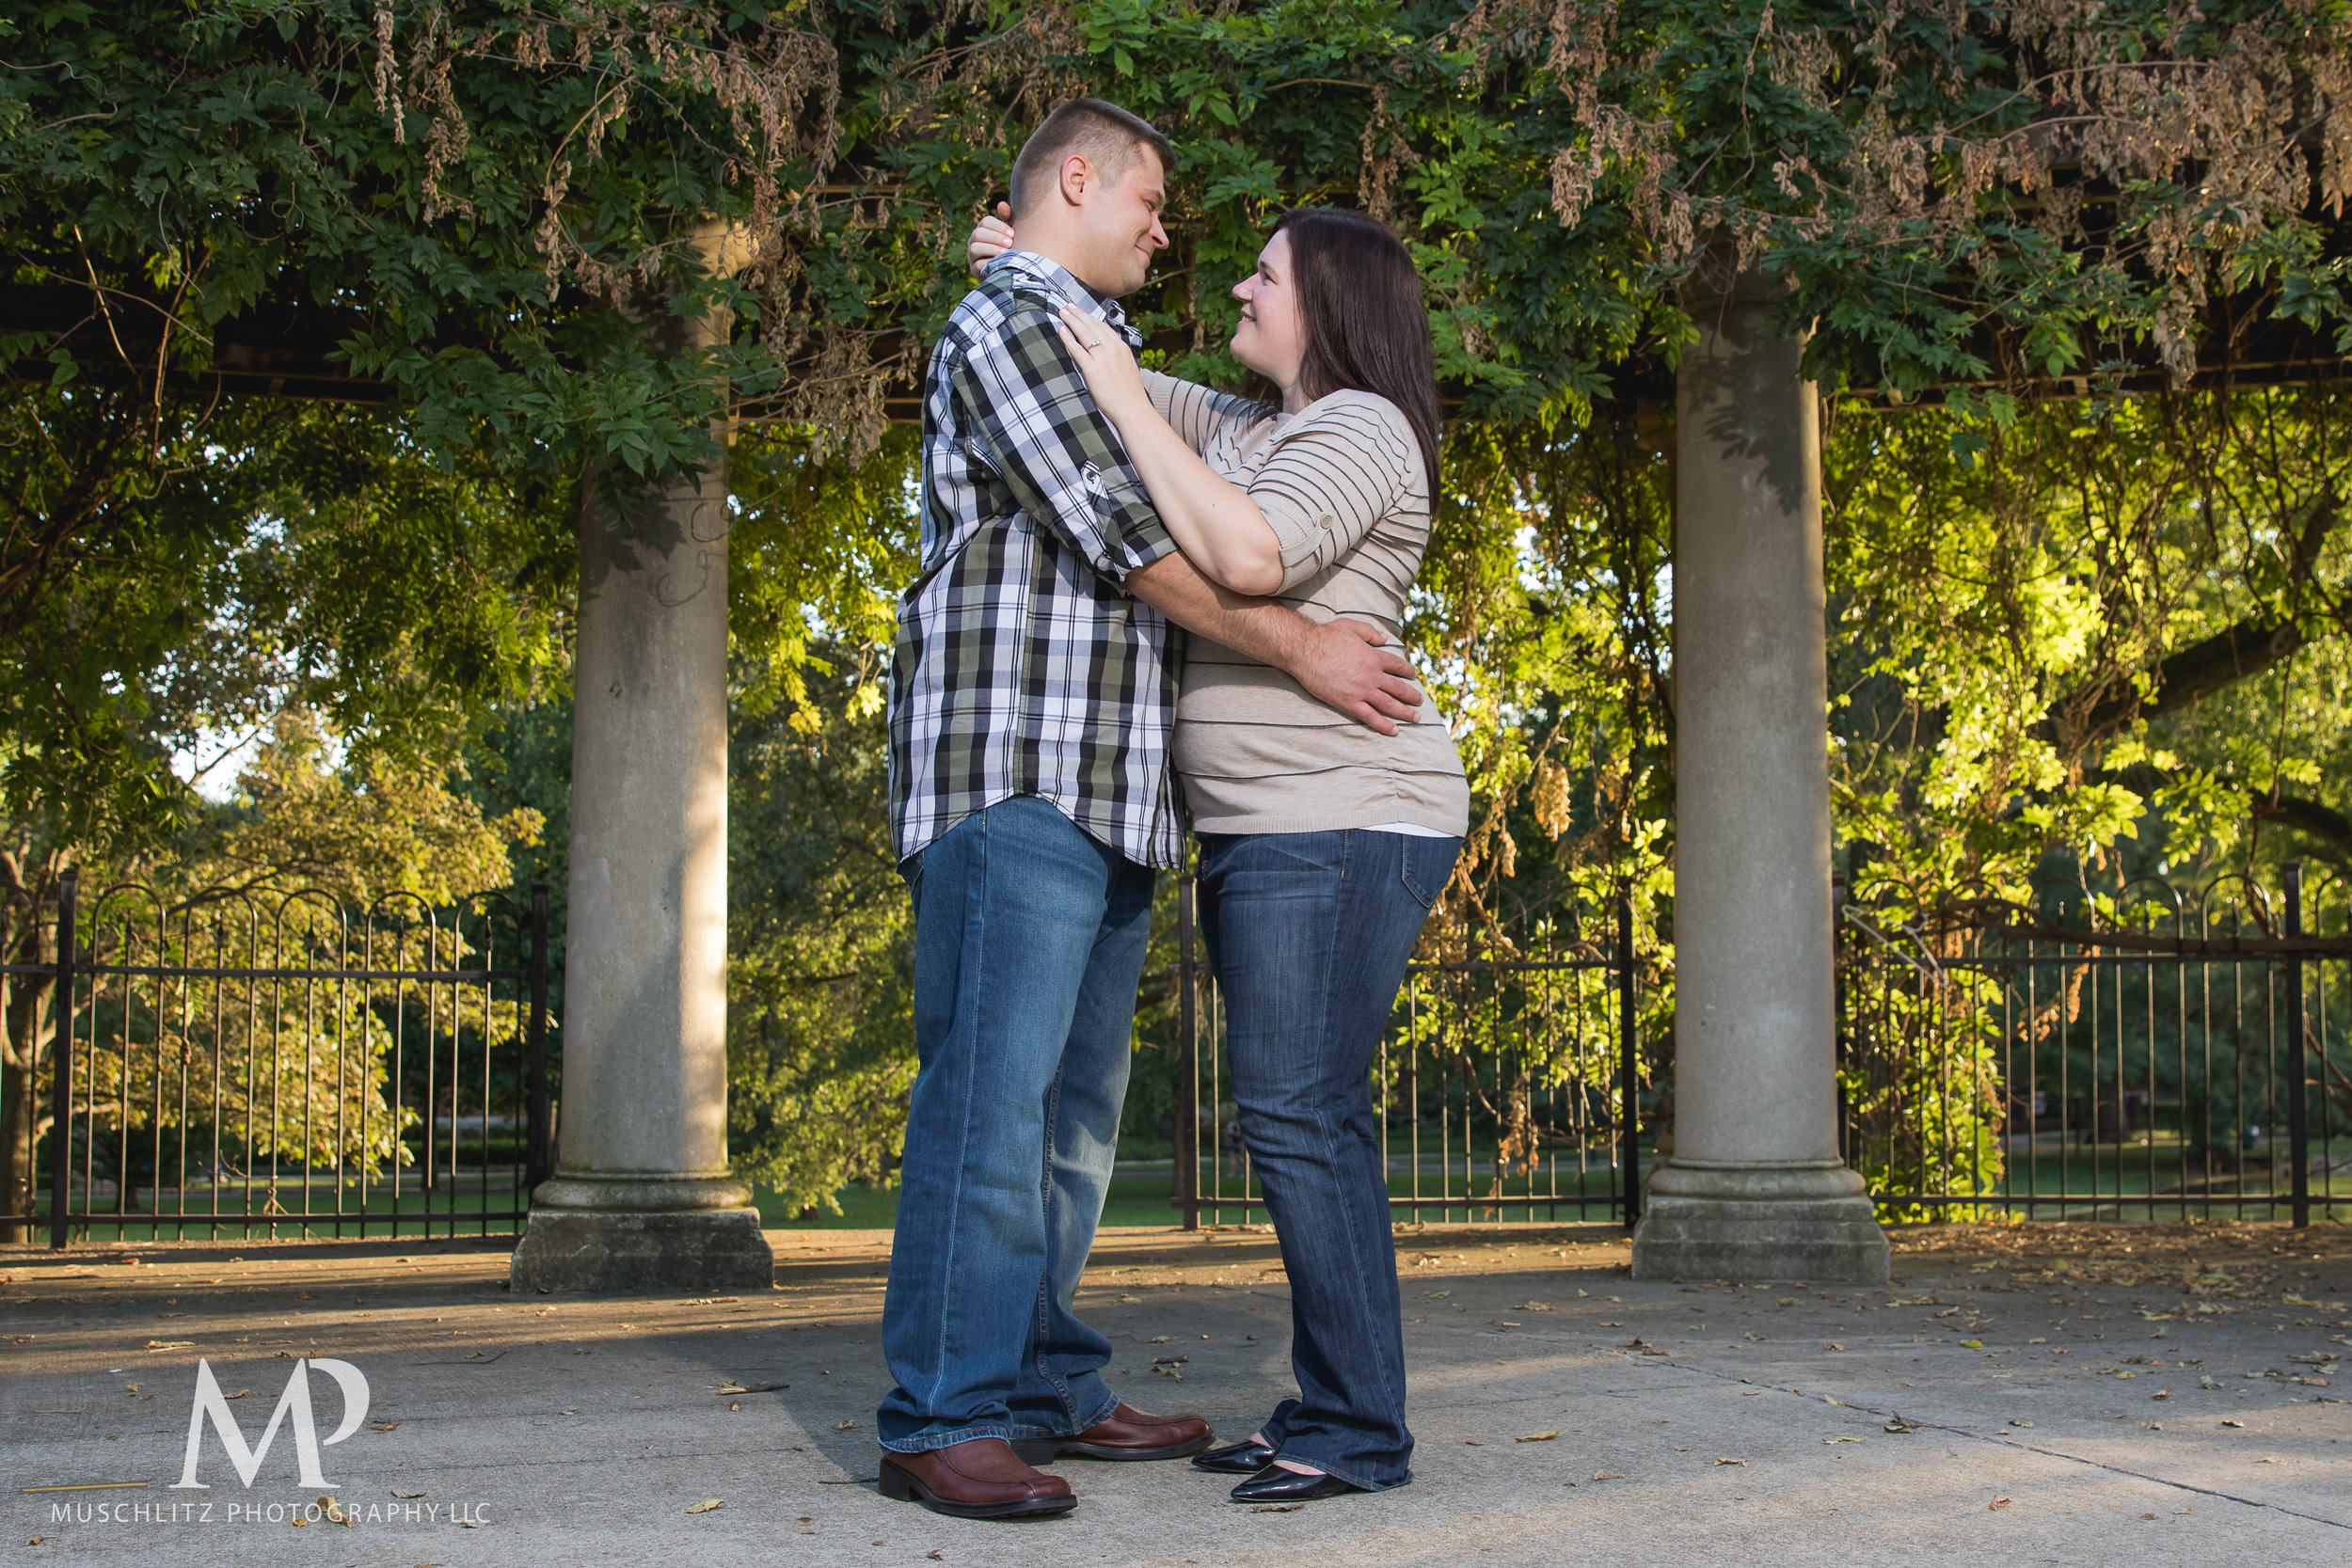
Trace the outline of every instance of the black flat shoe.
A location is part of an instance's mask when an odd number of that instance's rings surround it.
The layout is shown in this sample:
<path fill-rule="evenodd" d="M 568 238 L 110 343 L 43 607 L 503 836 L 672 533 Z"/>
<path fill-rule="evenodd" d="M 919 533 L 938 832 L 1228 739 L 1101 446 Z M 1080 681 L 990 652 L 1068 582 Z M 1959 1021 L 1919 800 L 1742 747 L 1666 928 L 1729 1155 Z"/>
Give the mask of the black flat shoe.
<path fill-rule="evenodd" d="M 1264 1470 L 1233 1487 L 1229 1496 L 1233 1502 L 1249 1504 L 1294 1503 L 1323 1499 L 1366 1490 L 1326 1474 L 1303 1474 L 1270 1465 Z"/>
<path fill-rule="evenodd" d="M 1253 1476 L 1271 1463 L 1277 1452 L 1271 1446 L 1250 1438 L 1239 1443 L 1210 1449 L 1192 1456 L 1191 1463 L 1194 1467 L 1212 1472 Z"/>

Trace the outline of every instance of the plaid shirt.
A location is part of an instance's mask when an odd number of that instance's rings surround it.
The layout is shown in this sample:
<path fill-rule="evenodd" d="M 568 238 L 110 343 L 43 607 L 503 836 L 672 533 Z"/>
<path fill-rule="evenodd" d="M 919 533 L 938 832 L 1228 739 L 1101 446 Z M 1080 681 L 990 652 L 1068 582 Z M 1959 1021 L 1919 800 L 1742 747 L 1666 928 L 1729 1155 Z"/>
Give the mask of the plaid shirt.
<path fill-rule="evenodd" d="M 970 815 L 1014 795 L 1036 795 L 1057 805 L 1081 829 L 1140 864 L 1169 867 L 1181 862 L 1183 823 L 1168 754 L 1177 699 L 1176 659 L 1164 618 L 1122 591 L 1125 574 L 1173 552 L 1176 547 L 1057 331 L 1057 311 L 1066 300 L 1140 344 L 1120 310 L 1046 258 L 1017 250 L 999 257 L 954 312 L 929 363 L 919 578 L 900 595 L 890 719 L 891 812 L 898 856 L 913 856 Z"/>

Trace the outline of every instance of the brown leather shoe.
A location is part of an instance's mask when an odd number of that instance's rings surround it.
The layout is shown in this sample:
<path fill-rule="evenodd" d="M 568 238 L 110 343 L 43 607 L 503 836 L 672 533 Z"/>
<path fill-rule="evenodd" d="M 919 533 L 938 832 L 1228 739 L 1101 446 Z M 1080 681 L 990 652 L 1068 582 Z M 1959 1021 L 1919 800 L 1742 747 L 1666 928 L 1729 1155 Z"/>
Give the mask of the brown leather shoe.
<path fill-rule="evenodd" d="M 1208 1448 L 1214 1436 L 1207 1419 L 1194 1414 L 1159 1417 L 1143 1414 L 1121 1402 L 1108 1418 L 1078 1434 L 1050 1441 L 1051 1454 L 1113 1461 L 1147 1461 L 1184 1458 Z M 1048 1445 L 1041 1441 L 1034 1446 L 1044 1449 Z"/>
<path fill-rule="evenodd" d="M 1067 1513 L 1077 1501 L 1066 1479 L 1040 1472 L 1021 1461 L 1003 1438 L 978 1438 L 919 1453 L 884 1452 L 879 1470 L 879 1489 L 883 1497 L 917 1502 L 933 1512 L 957 1517 L 991 1519 L 1031 1517 Z"/>

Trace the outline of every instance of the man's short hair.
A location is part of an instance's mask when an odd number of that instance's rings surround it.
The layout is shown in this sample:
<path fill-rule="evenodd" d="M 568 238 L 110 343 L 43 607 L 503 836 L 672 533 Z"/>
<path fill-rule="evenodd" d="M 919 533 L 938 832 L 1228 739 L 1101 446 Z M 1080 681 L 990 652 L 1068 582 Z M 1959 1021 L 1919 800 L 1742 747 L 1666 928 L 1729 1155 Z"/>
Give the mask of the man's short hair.
<path fill-rule="evenodd" d="M 1083 155 L 1112 182 L 1123 179 L 1132 167 L 1138 148 L 1148 146 L 1156 153 L 1164 175 L 1174 171 L 1177 164 L 1168 138 L 1148 121 L 1120 106 L 1099 99 L 1080 97 L 1055 109 L 1028 138 L 1016 158 L 1011 178 L 1010 199 L 1017 224 L 1034 198 L 1041 197 L 1071 154 Z"/>

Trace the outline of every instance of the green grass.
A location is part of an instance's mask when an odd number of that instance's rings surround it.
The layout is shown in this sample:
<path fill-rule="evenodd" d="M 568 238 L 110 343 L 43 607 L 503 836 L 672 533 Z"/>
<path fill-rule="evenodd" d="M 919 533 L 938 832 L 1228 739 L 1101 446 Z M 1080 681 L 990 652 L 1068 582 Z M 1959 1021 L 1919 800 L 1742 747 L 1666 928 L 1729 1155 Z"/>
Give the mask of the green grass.
<path fill-rule="evenodd" d="M 2178 1144 L 2160 1136 L 2152 1147 L 2149 1143 L 2009 1154 L 2005 1189 L 2016 1199 L 2029 1192 L 2098 1194 L 2099 1203 L 2038 1208 L 2035 1218 L 2164 1222 L 2201 1214 L 2205 1205 L 2134 1203 L 2154 1188 L 2177 1187 L 2184 1175 Z M 1606 1199 L 1613 1176 L 1606 1166 L 1590 1166 L 1581 1182 L 1564 1156 L 1555 1189 L 1566 1201 L 1584 1195 L 1591 1209 L 1488 1208 L 1490 1179 L 1476 1167 L 1467 1180 L 1458 1147 L 1443 1176 L 1433 1168 L 1435 1150 L 1425 1147 L 1419 1182 L 1422 1207 L 1397 1217 L 1473 1222 L 1530 1218 L 1548 1223 L 1609 1220 Z M 94 1224 L 78 1239 L 95 1244 L 183 1235 L 190 1238 L 302 1240 L 303 1227 L 264 1213 L 176 1216 L 167 1198 L 161 1227 Z M 836 1194 L 841 1212 L 803 1216 L 768 1190 L 755 1194 L 763 1227 L 780 1229 L 884 1229 L 895 1226 L 899 1191 L 854 1185 Z M 1120 1171 L 1113 1180 L 1101 1223 L 1112 1227 L 1168 1227 L 1180 1222 L 1170 1199 L 1172 1172 L 1165 1168 Z M 478 1231 L 466 1213 L 515 1207 L 513 1166 L 458 1172 L 458 1232 Z M 2219 1217 L 2284 1218 L 2284 1203 L 2270 1204 L 2266 1175 L 2249 1170 L 2243 1187 L 2217 1186 L 2211 1211 Z M 405 1221 L 433 1214 L 436 1234 L 445 1234 L 448 1192 L 390 1194 L 374 1188 L 362 1212 L 378 1223 L 397 1212 Z M 2314 1221 L 2352 1221 L 2352 1171 L 2310 1178 Z M 1236 1164 L 1229 1162 L 1220 1195 L 1229 1200 L 1215 1223 L 1263 1223 L 1264 1210 L 1233 1207 L 1232 1199 L 1258 1196 L 1254 1182 L 1245 1192 Z M 191 1210 L 210 1207 L 216 1190 L 221 1208 L 264 1207 L 263 1188 L 193 1189 L 186 1199 Z M 1552 1175 L 1506 1179 L 1500 1196 L 1523 1196 L 1556 1184 Z M 281 1208 L 299 1209 L 305 1200 L 298 1181 L 279 1180 L 277 1198 Z M 1133 1160 L 1168 1157 L 1165 1143 L 1138 1147 L 1131 1139 L 1120 1151 Z M 309 1201 L 314 1211 L 335 1207 L 335 1189 L 314 1179 Z M 1389 1180 L 1392 1197 L 1414 1197 L 1414 1176 L 1397 1171 Z M 338 1232 L 332 1221 L 310 1225 L 310 1237 L 332 1237 Z M 1403 1159 L 1410 1150 L 1403 1138 L 1393 1138 L 1391 1157 Z M 343 1193 L 345 1210 L 359 1211 L 356 1188 Z M 154 1212 L 151 1194 L 140 1212 Z M 358 1234 L 348 1220 L 342 1234 Z"/>
<path fill-rule="evenodd" d="M 2157 1141 L 2057 1150 L 2013 1151 L 2006 1157 L 2006 1170 L 1994 1185 L 1994 1196 L 2006 1195 L 2021 1214 L 2026 1196 L 2062 1194 L 2099 1200 L 2064 1206 L 2036 1205 L 2040 1218 L 2166 1220 L 2204 1213 L 2208 1195 L 2216 1215 L 2270 1218 L 2274 1209 L 2283 1218 L 2288 1178 L 2251 1164 L 2236 1181 L 2217 1170 L 2212 1187 L 2183 1191 L 2185 1181 L 2201 1182 L 2206 1179 L 2203 1161 L 2185 1161 L 2179 1144 L 2159 1137 Z M 2352 1219 L 2352 1172 L 2314 1173 L 2307 1179 L 2314 1219 Z M 2156 1204 L 2132 1202 L 2153 1193 L 2175 1201 Z M 2191 1200 L 2185 1211 L 2177 1200 L 2185 1196 Z"/>
<path fill-rule="evenodd" d="M 76 1242 L 87 1245 L 152 1240 L 276 1240 L 331 1239 L 339 1235 L 335 1221 L 314 1219 L 307 1225 L 265 1212 L 267 1184 L 256 1183 L 250 1190 L 230 1185 L 188 1190 L 183 1213 L 178 1193 L 169 1194 L 161 1207 L 160 1224 L 125 1226 L 95 1222 L 76 1231 Z M 355 1184 L 339 1195 L 346 1216 L 340 1233 L 346 1238 L 359 1234 L 356 1216 L 370 1216 L 370 1235 L 389 1235 L 382 1222 L 397 1213 L 403 1217 L 401 1235 L 421 1235 L 423 1219 L 430 1215 L 433 1235 L 448 1234 L 451 1190 L 447 1185 L 430 1194 L 406 1189 L 398 1196 L 373 1186 L 363 1206 Z M 492 1167 L 486 1195 L 478 1170 L 460 1170 L 456 1181 L 454 1223 L 459 1235 L 482 1233 L 482 1211 L 503 1212 L 523 1207 L 512 1167 Z M 334 1184 L 313 1178 L 307 1205 L 314 1214 L 339 1207 Z M 277 1201 L 280 1209 L 298 1211 L 307 1206 L 299 1179 L 277 1183 Z M 158 1214 L 151 1194 L 134 1212 Z M 101 1194 L 95 1205 L 102 1212 L 112 1206 L 111 1196 Z M 489 1223 L 494 1234 L 514 1223 L 495 1219 Z M 36 1239 L 47 1236 L 45 1221 L 35 1221 Z M 72 1206 L 77 1210 L 88 1207 L 78 1193 Z M 216 1204 L 224 1213 L 206 1212 Z"/>
<path fill-rule="evenodd" d="M 823 1212 L 805 1218 L 784 1206 L 778 1195 L 763 1190 L 755 1194 L 764 1227 L 778 1229 L 889 1228 L 895 1226 L 899 1188 L 878 1190 L 860 1185 L 844 1188 L 836 1196 L 842 1213 Z M 1170 1177 L 1164 1171 L 1114 1177 L 1101 1223 L 1105 1226 L 1173 1226 L 1179 1222 L 1178 1212 L 1168 1204 Z"/>
<path fill-rule="evenodd" d="M 756 1196 L 765 1227 L 807 1229 L 887 1228 L 895 1225 L 899 1189 L 877 1190 L 860 1185 L 846 1188 L 835 1195 L 843 1212 L 804 1217 L 784 1207 L 776 1195 L 762 1191 Z M 1180 1212 L 1171 1205 L 1172 1174 L 1166 1170 L 1123 1173 L 1114 1177 L 1101 1223 L 1104 1226 L 1170 1226 L 1180 1223 Z M 1529 1212 L 1523 1207 L 1494 1211 L 1463 1196 L 1464 1184 L 1458 1167 L 1453 1175 L 1453 1197 L 1447 1201 L 1437 1196 L 1441 1179 L 1426 1172 L 1421 1179 L 1421 1195 L 1427 1202 L 1420 1219 L 1526 1218 Z M 1230 1203 L 1218 1219 L 1220 1223 L 1263 1223 L 1265 1212 L 1229 1206 L 1243 1191 L 1237 1176 L 1228 1173 L 1224 1192 Z M 1599 1222 L 1611 1217 L 1602 1205 L 1611 1183 L 1607 1172 L 1593 1172 L 1582 1189 L 1594 1205 L 1583 1217 Z M 1391 1177 L 1389 1189 L 1393 1197 L 1414 1196 L 1412 1176 L 1400 1173 Z M 1574 1222 L 1579 1216 L 1573 1208 L 1552 1214 L 1538 1207 L 1533 1217 L 1552 1223 Z M 1580 1191 L 1572 1176 L 1564 1172 L 1557 1187 L 1567 1202 Z M 1527 1195 L 1529 1187 L 1522 1178 L 1504 1183 L 1503 1196 Z M 1248 1196 L 1257 1197 L 1256 1184 L 1249 1184 Z M 1482 1178 L 1477 1188 L 1483 1196 L 1487 1184 Z M 1206 1197 L 1210 1180 L 1204 1171 L 1203 1185 Z"/>
<path fill-rule="evenodd" d="M 1506 1198 L 1558 1193 L 1559 1209 L 1489 1206 L 1490 1178 L 1477 1167 L 1466 1181 L 1458 1149 L 1444 1176 L 1425 1165 L 1420 1179 L 1420 1209 L 1399 1212 L 1399 1219 L 1474 1221 L 1531 1219 L 1546 1223 L 1606 1222 L 1613 1217 L 1606 1203 L 1615 1174 L 1604 1166 L 1589 1166 L 1581 1180 L 1564 1159 L 1561 1173 L 1505 1179 L 1500 1196 Z M 2069 1150 L 2063 1174 L 2058 1151 L 2010 1155 L 2008 1185 L 2016 1196 L 2060 1192 L 2061 1174 L 2070 1179 L 2063 1190 L 2122 1199 L 2071 1207 L 2065 1214 L 2044 1207 L 2036 1217 L 2167 1222 L 2203 1213 L 2203 1204 L 2133 1204 L 2151 1191 L 2147 1145 L 2098 1147 L 2095 1189 L 2090 1150 Z M 888 1228 L 896 1223 L 898 1190 L 852 1186 L 835 1195 L 843 1212 L 803 1217 L 786 1210 L 771 1193 L 757 1195 L 764 1224 L 772 1228 Z M 1166 1226 L 1177 1223 L 1178 1212 L 1170 1205 L 1171 1173 L 1162 1170 L 1122 1172 L 1114 1179 L 1102 1223 L 1106 1226 Z M 2352 1221 L 2352 1172 L 2311 1177 L 2313 1220 Z M 1229 1164 L 1221 1195 L 1229 1199 L 1216 1223 L 1263 1223 L 1263 1208 L 1244 1210 L 1230 1200 L 1259 1196 L 1255 1182 L 1244 1187 L 1236 1165 Z M 2259 1177 L 2244 1192 L 2243 1217 L 2255 1220 L 2284 1217 L 2283 1201 L 2274 1210 Z M 2183 1175 L 2178 1151 L 2157 1144 L 2153 1186 L 2177 1185 Z M 2237 1189 L 2220 1188 L 2212 1195 L 2215 1214 L 2239 1218 L 2241 1204 Z M 1413 1176 L 1396 1171 L 1388 1183 L 1392 1198 L 1415 1197 Z M 1570 1205 L 1581 1196 L 1592 1205 L 1581 1212 Z M 1213 1178 L 1205 1168 L 1201 1180 L 1207 1198 Z M 1391 1151 L 1399 1159 L 1408 1152 L 1401 1140 Z"/>

